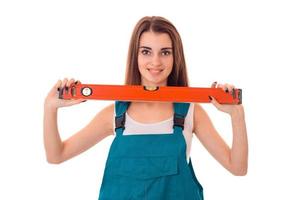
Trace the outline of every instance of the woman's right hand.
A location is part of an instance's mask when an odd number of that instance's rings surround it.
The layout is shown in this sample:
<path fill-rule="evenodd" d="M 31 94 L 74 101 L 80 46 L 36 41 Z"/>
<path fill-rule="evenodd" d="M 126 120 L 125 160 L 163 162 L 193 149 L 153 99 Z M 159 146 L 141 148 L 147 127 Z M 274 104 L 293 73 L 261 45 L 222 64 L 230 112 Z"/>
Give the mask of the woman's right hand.
<path fill-rule="evenodd" d="M 58 80 L 58 81 L 53 87 L 50 91 L 45 99 L 44 106 L 47 108 L 53 109 L 57 109 L 61 107 L 65 107 L 75 105 L 83 102 L 86 100 L 82 99 L 70 100 L 59 99 L 58 96 L 59 90 L 58 92 L 59 87 L 61 89 L 66 87 L 70 88 L 70 84 L 71 86 L 75 81 L 73 78 L 69 80 L 66 78 L 62 81 L 63 80 Z M 78 82 L 79 84 L 79 81 Z"/>

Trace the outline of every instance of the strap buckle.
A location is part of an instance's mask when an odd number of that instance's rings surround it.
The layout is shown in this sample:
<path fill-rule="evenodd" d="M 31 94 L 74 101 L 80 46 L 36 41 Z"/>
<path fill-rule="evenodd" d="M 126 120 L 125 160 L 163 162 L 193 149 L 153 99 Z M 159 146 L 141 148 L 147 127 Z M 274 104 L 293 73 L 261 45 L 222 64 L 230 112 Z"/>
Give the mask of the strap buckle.
<path fill-rule="evenodd" d="M 123 128 L 124 130 L 125 126 L 125 113 L 123 113 L 123 114 L 119 116 L 115 116 L 115 131 L 119 128 Z"/>
<path fill-rule="evenodd" d="M 174 122 L 173 127 L 174 128 L 176 126 L 181 127 L 183 131 L 184 129 L 184 125 L 185 117 L 181 115 L 175 113 L 174 115 L 173 124 Z"/>

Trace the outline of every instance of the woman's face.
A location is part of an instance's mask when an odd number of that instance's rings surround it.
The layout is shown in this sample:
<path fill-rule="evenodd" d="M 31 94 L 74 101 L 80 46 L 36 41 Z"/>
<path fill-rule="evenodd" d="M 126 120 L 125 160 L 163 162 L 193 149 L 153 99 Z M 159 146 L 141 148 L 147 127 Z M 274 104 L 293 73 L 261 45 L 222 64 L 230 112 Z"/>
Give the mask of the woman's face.
<path fill-rule="evenodd" d="M 149 86 L 167 86 L 167 79 L 172 70 L 173 64 L 173 58 L 172 43 L 171 39 L 169 35 L 165 33 L 155 33 L 151 31 L 147 31 L 149 32 L 145 32 L 141 35 L 138 54 L 138 63 L 139 69 L 141 76 L 141 81 L 142 85 Z"/>

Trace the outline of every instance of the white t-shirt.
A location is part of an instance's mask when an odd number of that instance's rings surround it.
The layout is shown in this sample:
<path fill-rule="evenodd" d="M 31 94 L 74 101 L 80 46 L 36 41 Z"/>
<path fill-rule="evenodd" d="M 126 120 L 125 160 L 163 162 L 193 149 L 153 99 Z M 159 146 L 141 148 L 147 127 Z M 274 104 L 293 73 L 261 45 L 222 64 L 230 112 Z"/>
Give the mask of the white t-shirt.
<path fill-rule="evenodd" d="M 126 113 L 125 128 L 123 134 L 123 135 L 144 134 L 173 134 L 173 116 L 170 118 L 166 120 L 160 122 L 152 123 L 141 123 L 136 121 L 129 116 L 127 112 Z M 185 139 L 187 148 L 186 151 L 186 155 L 187 163 L 189 160 L 193 134 L 192 132 L 193 126 L 193 122 L 194 104 L 190 102 L 190 106 L 187 115 L 185 119 L 184 126 L 183 134 Z M 115 126 L 114 122 L 112 126 Z"/>

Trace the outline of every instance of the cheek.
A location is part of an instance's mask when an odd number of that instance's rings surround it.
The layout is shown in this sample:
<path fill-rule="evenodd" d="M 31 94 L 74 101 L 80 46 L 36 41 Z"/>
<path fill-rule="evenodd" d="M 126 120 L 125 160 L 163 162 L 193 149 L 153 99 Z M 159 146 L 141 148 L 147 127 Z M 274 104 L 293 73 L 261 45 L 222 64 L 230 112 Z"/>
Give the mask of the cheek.
<path fill-rule="evenodd" d="M 173 70 L 172 69 L 174 62 L 173 57 L 171 57 L 165 60 L 165 66 L 168 67 L 169 70 Z"/>
<path fill-rule="evenodd" d="M 172 60 L 166 63 L 165 64 L 166 68 L 165 69 L 165 75 L 169 76 L 171 74 L 173 67 L 173 61 Z"/>
<path fill-rule="evenodd" d="M 141 56 L 138 56 L 138 67 L 141 68 L 143 68 L 146 64 L 147 62 L 148 61 Z"/>
<path fill-rule="evenodd" d="M 173 69 L 174 61 L 172 56 L 172 58 L 170 62 L 170 66 L 168 72 L 169 76 L 170 75 Z"/>

